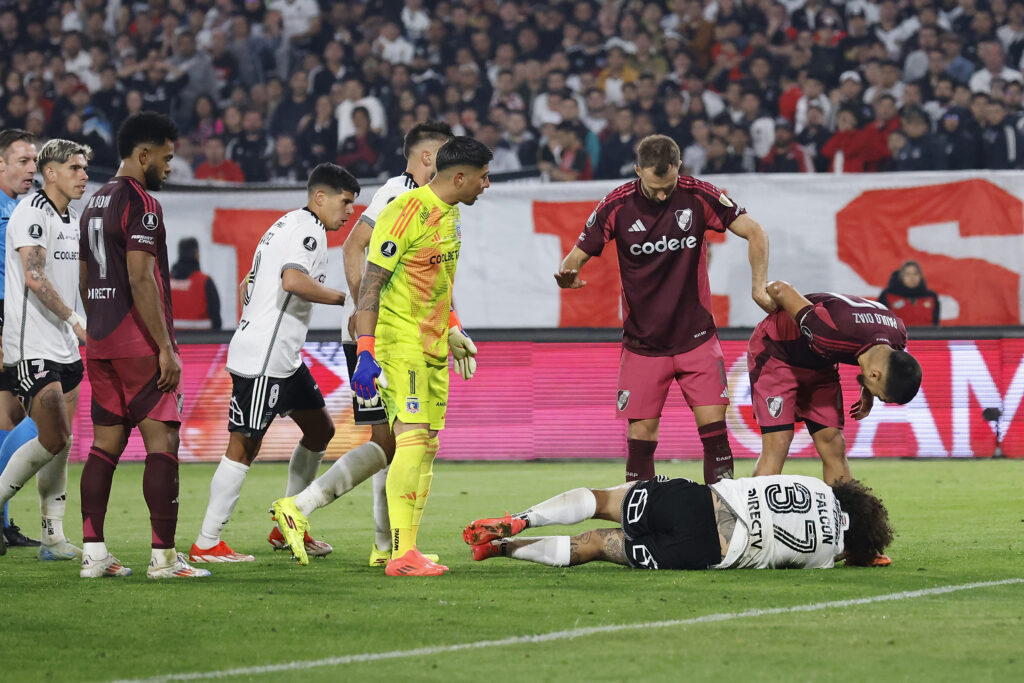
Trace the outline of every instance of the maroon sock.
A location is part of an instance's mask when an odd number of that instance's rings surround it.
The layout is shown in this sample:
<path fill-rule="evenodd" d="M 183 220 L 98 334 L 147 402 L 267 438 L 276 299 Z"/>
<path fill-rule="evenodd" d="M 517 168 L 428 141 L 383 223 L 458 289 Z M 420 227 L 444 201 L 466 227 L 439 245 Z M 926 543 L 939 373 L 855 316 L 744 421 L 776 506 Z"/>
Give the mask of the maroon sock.
<path fill-rule="evenodd" d="M 650 441 L 627 438 L 628 453 L 626 463 L 626 481 L 640 481 L 653 478 L 655 474 L 654 459 L 654 454 L 657 447 L 657 441 Z"/>
<path fill-rule="evenodd" d="M 178 516 L 178 502 L 179 484 L 177 455 L 170 453 L 147 453 L 143 482 L 143 492 L 150 514 L 152 530 L 152 548 L 157 549 L 173 548 Z"/>
<path fill-rule="evenodd" d="M 81 507 L 83 523 L 83 542 L 104 542 L 103 528 L 111 489 L 113 475 L 120 456 L 111 454 L 95 446 L 91 446 L 81 477 L 80 485 Z"/>
<path fill-rule="evenodd" d="M 733 478 L 733 460 L 725 421 L 717 421 L 697 428 L 703 445 L 704 455 L 704 476 L 706 484 L 713 484 L 724 478 Z"/>

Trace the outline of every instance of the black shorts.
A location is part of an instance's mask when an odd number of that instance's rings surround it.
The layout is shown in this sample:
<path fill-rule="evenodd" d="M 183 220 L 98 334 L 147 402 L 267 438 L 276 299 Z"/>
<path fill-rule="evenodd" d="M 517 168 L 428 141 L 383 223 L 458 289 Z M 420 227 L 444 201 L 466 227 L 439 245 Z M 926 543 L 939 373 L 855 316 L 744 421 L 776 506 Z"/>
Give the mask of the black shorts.
<path fill-rule="evenodd" d="M 354 425 L 370 425 L 383 424 L 389 422 L 382 400 L 377 406 L 369 407 L 360 406 L 353 391 L 352 401 L 353 405 Z M 357 361 L 357 346 L 355 342 L 344 341 L 342 345 L 346 358 L 350 385 Z"/>
<path fill-rule="evenodd" d="M 285 378 L 263 377 L 242 377 L 230 372 L 232 380 L 232 393 L 229 410 L 229 432 L 238 432 L 249 438 L 261 438 L 277 415 L 286 416 L 294 410 L 316 410 L 325 406 L 325 401 L 318 386 L 306 365 L 302 363 L 293 374 Z"/>
<path fill-rule="evenodd" d="M 647 569 L 705 569 L 721 562 L 721 549 L 710 487 L 686 479 L 657 478 L 638 482 L 624 495 L 622 506 L 622 527 L 625 534 L 625 551 L 631 567 Z"/>
<path fill-rule="evenodd" d="M 49 384 L 59 381 L 64 394 L 72 391 L 81 384 L 84 373 L 84 367 L 81 360 L 66 364 L 44 359 L 25 359 L 13 365 L 7 365 L 3 374 L 6 378 L 7 388 L 18 396 L 28 410 L 32 400 L 39 391 Z"/>

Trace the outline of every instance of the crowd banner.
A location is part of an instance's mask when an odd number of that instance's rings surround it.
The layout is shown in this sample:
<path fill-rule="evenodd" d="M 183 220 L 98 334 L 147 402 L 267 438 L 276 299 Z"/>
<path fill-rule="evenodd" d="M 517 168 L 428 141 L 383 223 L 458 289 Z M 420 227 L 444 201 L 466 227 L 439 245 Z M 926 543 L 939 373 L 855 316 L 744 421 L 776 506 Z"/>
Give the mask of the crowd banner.
<path fill-rule="evenodd" d="M 616 380 L 620 348 L 618 343 L 545 343 L 519 342 L 479 342 L 478 372 L 469 382 L 452 373 L 447 427 L 441 434 L 440 458 L 468 460 L 520 460 L 542 458 L 625 458 L 627 424 L 615 416 Z M 849 457 L 991 457 L 999 447 L 1007 457 L 1024 458 L 1024 339 L 912 340 L 908 348 L 921 362 L 924 380 L 918 396 L 906 406 L 876 404 L 868 417 L 860 422 L 847 420 L 845 435 Z M 227 344 L 187 344 L 182 346 L 184 403 L 180 456 L 183 461 L 217 461 L 225 451 L 231 382 L 224 368 Z M 311 342 L 304 347 L 303 358 L 324 395 L 337 430 L 326 457 L 331 460 L 369 439 L 369 428 L 352 424 L 352 398 L 340 342 Z M 754 420 L 746 364 L 746 341 L 722 341 L 731 398 L 727 420 L 734 455 L 752 459 L 760 453 L 760 432 Z M 699 459 L 703 454 L 692 416 L 673 387 L 661 424 L 658 458 Z M 268 429 L 260 459 L 288 459 L 301 434 L 290 418 L 280 418 Z M 86 458 L 91 438 L 89 377 L 83 384 L 74 430 L 73 461 Z M 844 408 L 857 399 L 856 367 L 841 367 Z M 794 457 L 816 455 L 803 424 L 798 424 L 791 452 Z M 123 459 L 143 459 L 146 452 L 136 433 Z M 983 411 L 996 408 L 999 419 L 986 420 Z M 751 463 L 737 465 L 739 474 L 750 474 Z"/>
<path fill-rule="evenodd" d="M 920 262 L 929 287 L 940 294 L 943 325 L 1020 325 L 1024 308 L 1024 173 L 1009 171 L 874 174 L 748 174 L 705 177 L 727 192 L 768 230 L 771 242 L 770 278 L 790 280 L 802 291 L 830 291 L 875 297 L 905 259 Z M 621 325 L 617 263 L 612 247 L 586 265 L 583 290 L 558 290 L 552 277 L 562 257 L 570 250 L 597 202 L 622 181 L 599 181 L 583 183 L 495 183 L 472 207 L 463 207 L 463 240 L 456 285 L 456 302 L 467 328 L 615 327 Z M 178 239 L 195 236 L 201 244 L 201 265 L 220 289 L 226 327 L 237 321 L 237 284 L 249 268 L 257 240 L 279 216 L 306 203 L 303 190 L 213 191 L 168 190 L 158 193 L 167 222 L 172 262 Z M 762 314 L 752 301 L 745 241 L 728 233 L 710 240 L 710 281 L 716 317 L 721 326 L 754 326 Z M 344 288 L 341 245 L 376 187 L 366 187 L 359 197 L 357 211 L 347 226 L 328 236 L 329 270 L 327 285 Z M 320 306 L 314 308 L 313 328 L 339 329 L 343 316 L 336 308 Z"/>

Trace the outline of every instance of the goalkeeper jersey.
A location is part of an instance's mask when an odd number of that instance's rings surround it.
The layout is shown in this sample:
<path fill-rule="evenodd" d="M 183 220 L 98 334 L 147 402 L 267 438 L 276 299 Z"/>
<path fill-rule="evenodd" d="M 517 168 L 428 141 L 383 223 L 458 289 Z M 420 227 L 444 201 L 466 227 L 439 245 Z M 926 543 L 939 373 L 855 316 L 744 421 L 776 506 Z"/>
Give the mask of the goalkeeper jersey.
<path fill-rule="evenodd" d="M 377 357 L 382 360 L 424 358 L 427 362 L 448 363 L 448 328 L 454 279 L 461 243 L 461 226 L 459 209 L 440 200 L 428 185 L 401 194 L 383 209 L 377 218 L 368 250 L 367 261 L 393 273 L 380 292 L 379 315 L 375 333 Z"/>

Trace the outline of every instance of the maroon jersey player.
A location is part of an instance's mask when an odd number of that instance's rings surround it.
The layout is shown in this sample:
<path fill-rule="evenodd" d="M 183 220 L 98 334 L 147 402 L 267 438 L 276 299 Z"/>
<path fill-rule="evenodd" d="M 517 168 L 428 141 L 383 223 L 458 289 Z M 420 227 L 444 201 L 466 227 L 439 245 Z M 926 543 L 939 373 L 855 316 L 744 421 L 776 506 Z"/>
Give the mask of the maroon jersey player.
<path fill-rule="evenodd" d="M 755 476 L 781 473 L 794 433 L 794 422 L 804 420 L 823 462 L 823 477 L 827 484 L 851 478 L 842 431 L 844 424 L 843 404 L 837 363 L 860 366 L 861 394 L 848 413 L 857 421 L 869 415 L 875 397 L 887 402 L 904 404 L 915 398 L 921 382 L 921 367 L 906 350 L 907 332 L 903 322 L 880 303 L 850 295 L 815 293 L 804 296 L 786 282 L 771 282 L 766 290 L 781 309 L 771 314 L 756 327 L 748 345 L 748 364 L 754 413 L 762 432 L 762 452 L 755 467 Z"/>
<path fill-rule="evenodd" d="M 92 387 L 92 416 L 95 436 L 81 477 L 81 489 L 84 545 L 81 577 L 130 576 L 131 570 L 121 565 L 105 547 L 103 528 L 114 470 L 133 428 L 138 427 L 147 451 L 143 489 L 152 524 L 152 556 L 147 575 L 152 578 L 187 578 L 210 575 L 208 571 L 192 569 L 173 546 L 178 514 L 178 436 L 183 398 L 179 390 L 181 367 L 174 336 L 164 218 L 159 202 L 148 193 L 161 187 L 168 175 L 178 130 L 168 117 L 152 112 L 142 112 L 126 119 L 118 131 L 117 144 L 121 162 L 117 174 L 88 201 L 80 222 L 81 296 L 87 310 L 87 371 Z"/>
<path fill-rule="evenodd" d="M 618 382 L 617 416 L 628 420 L 626 481 L 652 478 L 661 412 L 672 382 L 677 382 L 695 417 L 704 452 L 704 474 L 707 484 L 732 475 L 733 465 L 725 421 L 728 393 L 723 356 L 712 314 L 705 239 L 706 231 L 730 231 L 747 240 L 754 300 L 768 312 L 775 308 L 765 289 L 769 242 L 763 228 L 721 190 L 710 184 L 679 173 L 680 159 L 678 145 L 663 134 L 645 137 L 637 146 L 635 170 L 639 178 L 613 190 L 602 200 L 588 220 L 573 250 L 565 257 L 555 278 L 560 288 L 582 288 L 579 271 L 590 258 L 600 255 L 606 242 L 615 240 L 622 286 L 623 340 Z"/>

